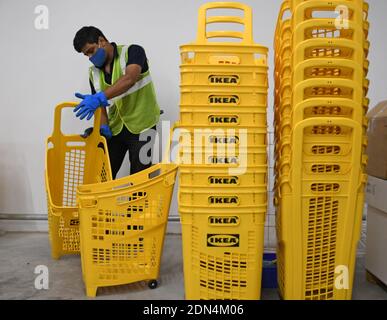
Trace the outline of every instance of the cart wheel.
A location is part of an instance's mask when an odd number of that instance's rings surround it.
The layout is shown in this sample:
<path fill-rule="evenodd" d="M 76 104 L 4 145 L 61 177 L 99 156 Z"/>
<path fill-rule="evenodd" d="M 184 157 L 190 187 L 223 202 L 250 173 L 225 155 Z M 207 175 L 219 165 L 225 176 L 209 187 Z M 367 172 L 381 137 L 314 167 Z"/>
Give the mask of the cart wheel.
<path fill-rule="evenodd" d="M 151 289 L 156 289 L 158 285 L 158 284 L 157 280 L 152 280 L 148 282 L 148 287 Z"/>

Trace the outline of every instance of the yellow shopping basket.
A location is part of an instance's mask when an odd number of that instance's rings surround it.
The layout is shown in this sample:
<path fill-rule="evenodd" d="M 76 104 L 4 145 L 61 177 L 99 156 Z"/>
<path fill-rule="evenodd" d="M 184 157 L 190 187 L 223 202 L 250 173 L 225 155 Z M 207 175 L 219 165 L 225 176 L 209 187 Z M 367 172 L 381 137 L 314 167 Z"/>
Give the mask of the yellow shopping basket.
<path fill-rule="evenodd" d="M 265 217 L 266 207 L 249 211 L 239 212 L 214 209 L 210 210 L 205 208 L 198 210 L 180 207 L 179 209 L 182 226 L 184 263 L 185 295 L 186 300 L 223 300 L 255 300 L 260 299 Z"/>
<path fill-rule="evenodd" d="M 251 187 L 240 187 L 233 189 L 214 189 L 214 187 L 209 188 L 201 187 L 180 187 L 178 199 L 179 206 L 195 208 L 201 207 L 214 208 L 234 208 L 235 212 L 245 208 L 254 208 L 267 204 L 267 184 L 262 184 Z"/>
<path fill-rule="evenodd" d="M 245 187 L 254 188 L 255 186 L 267 184 L 267 165 L 256 166 L 254 167 L 249 167 L 246 172 L 240 175 L 230 174 L 228 168 L 217 168 L 212 166 L 200 165 L 179 165 L 179 178 L 180 186 L 187 188 L 196 187 L 220 189 L 237 189 L 240 187 Z"/>
<path fill-rule="evenodd" d="M 267 104 L 258 105 L 247 107 L 240 107 L 242 106 L 224 108 L 204 106 L 190 106 L 180 105 L 180 122 L 182 126 L 196 125 L 200 126 L 217 127 L 230 127 L 234 128 L 239 127 L 259 127 L 267 125 Z"/>
<path fill-rule="evenodd" d="M 73 108 L 78 104 L 74 103 L 62 103 L 56 107 L 53 133 L 46 142 L 45 183 L 47 195 L 48 211 L 49 233 L 52 257 L 57 260 L 61 255 L 79 253 L 80 249 L 79 228 L 79 216 L 76 193 L 77 186 L 86 183 L 106 182 L 112 179 L 107 146 L 105 138 L 101 137 L 98 130 L 94 130 L 92 134 L 86 139 L 82 138 L 79 134 L 75 135 L 64 135 L 61 131 L 61 120 L 62 110 L 66 108 Z M 100 123 L 100 110 L 97 110 L 94 119 L 94 127 L 99 129 Z"/>
<path fill-rule="evenodd" d="M 360 146 L 361 126 L 350 119 L 332 119 L 316 118 L 304 120 L 296 126 L 292 138 L 292 145 L 294 149 L 292 153 L 291 175 L 280 178 L 279 197 L 281 203 L 279 219 L 280 249 L 282 256 L 279 261 L 283 273 L 278 278 L 286 283 L 281 283 L 280 287 L 285 288 L 281 295 L 286 299 L 342 299 L 350 297 L 354 267 L 354 256 L 359 238 L 362 208 L 362 189 L 365 183 L 360 169 L 361 159 L 361 150 Z M 349 160 L 346 154 L 336 156 L 324 155 L 315 158 L 306 156 L 311 148 L 304 135 L 304 129 L 331 125 L 352 128 L 352 147 Z M 350 280 L 350 287 L 343 291 L 334 286 L 337 269 L 340 265 L 346 267 L 349 273 Z M 341 163 L 340 158 L 346 159 Z M 344 165 L 348 161 L 349 166 Z"/>
<path fill-rule="evenodd" d="M 221 109 L 229 107 L 233 108 L 241 106 L 242 107 L 250 107 L 258 105 L 267 105 L 267 87 L 262 87 L 260 88 L 255 86 L 236 88 L 213 89 L 207 86 L 196 86 L 189 88 L 183 87 L 181 90 L 181 105 L 200 106 L 217 107 Z"/>
<path fill-rule="evenodd" d="M 258 61 L 256 62 L 257 66 L 239 66 L 216 64 L 207 66 L 199 65 L 190 65 L 184 59 L 180 67 L 181 81 L 182 86 L 197 85 L 205 84 L 211 87 L 225 87 L 256 86 L 268 86 L 268 67 L 265 56 L 265 60 L 261 60 L 262 62 L 260 66 Z"/>
<path fill-rule="evenodd" d="M 199 147 L 197 146 L 220 148 L 227 149 L 235 147 L 236 148 L 244 148 L 262 146 L 267 146 L 267 127 L 262 125 L 254 128 L 242 128 L 216 127 L 212 128 L 207 126 L 190 125 L 188 126 L 179 126 L 180 130 L 180 146 L 184 147 L 187 146 L 192 146 Z"/>
<path fill-rule="evenodd" d="M 79 186 L 78 193 L 80 212 L 80 222 L 82 269 L 87 295 L 91 297 L 96 296 L 98 287 L 119 285 L 146 280 L 150 288 L 157 287 L 165 232 L 177 169 L 177 165 L 168 163 L 161 163 L 131 176 L 109 182 Z"/>

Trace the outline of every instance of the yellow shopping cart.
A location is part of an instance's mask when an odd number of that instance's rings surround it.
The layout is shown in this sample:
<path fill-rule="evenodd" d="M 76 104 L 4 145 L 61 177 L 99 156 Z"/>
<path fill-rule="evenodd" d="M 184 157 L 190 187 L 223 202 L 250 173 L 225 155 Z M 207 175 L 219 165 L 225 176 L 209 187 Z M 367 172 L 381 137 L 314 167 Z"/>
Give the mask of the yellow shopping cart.
<path fill-rule="evenodd" d="M 61 255 L 79 253 L 80 249 L 79 226 L 79 210 L 77 202 L 76 191 L 77 187 L 85 183 L 93 183 L 104 182 L 112 180 L 110 165 L 107 146 L 105 138 L 100 136 L 99 130 L 94 130 L 92 134 L 86 139 L 82 138 L 79 134 L 69 135 L 64 135 L 61 131 L 61 124 L 62 110 L 68 108 L 72 109 L 78 104 L 74 103 L 62 103 L 56 107 L 53 133 L 46 142 L 45 182 L 47 197 L 49 233 L 52 257 L 57 260 Z M 100 110 L 97 110 L 94 119 L 94 127 L 99 129 L 100 123 Z"/>
<path fill-rule="evenodd" d="M 83 277 L 88 297 L 95 297 L 98 287 L 120 285 L 140 281 L 147 281 L 150 288 L 157 287 L 165 232 L 177 169 L 177 165 L 165 161 L 133 175 L 110 182 L 84 185 L 78 187 L 80 219 L 81 251 Z"/>

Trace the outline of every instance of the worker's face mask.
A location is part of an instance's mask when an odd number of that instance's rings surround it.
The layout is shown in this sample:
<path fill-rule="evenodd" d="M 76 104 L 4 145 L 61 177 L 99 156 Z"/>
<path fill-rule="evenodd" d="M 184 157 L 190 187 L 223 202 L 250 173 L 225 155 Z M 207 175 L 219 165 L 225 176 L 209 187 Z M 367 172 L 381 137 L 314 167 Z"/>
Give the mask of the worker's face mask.
<path fill-rule="evenodd" d="M 89 58 L 90 62 L 91 62 L 97 67 L 101 68 L 105 63 L 107 56 L 106 50 L 104 48 L 100 48 L 100 46 L 95 53 L 94 55 Z"/>

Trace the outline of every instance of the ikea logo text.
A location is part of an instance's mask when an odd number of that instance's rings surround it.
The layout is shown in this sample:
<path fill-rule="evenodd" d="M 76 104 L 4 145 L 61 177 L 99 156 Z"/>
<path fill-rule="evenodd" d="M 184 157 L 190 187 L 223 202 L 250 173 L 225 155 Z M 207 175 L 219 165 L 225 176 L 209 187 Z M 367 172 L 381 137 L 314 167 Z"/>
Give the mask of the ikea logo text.
<path fill-rule="evenodd" d="M 208 198 L 209 200 L 209 204 L 219 204 L 223 205 L 224 204 L 238 204 L 239 200 L 238 197 L 234 196 L 229 197 L 227 196 L 212 196 Z"/>
<path fill-rule="evenodd" d="M 235 176 L 231 177 L 220 177 L 212 176 L 208 178 L 209 184 L 220 185 L 238 185 L 239 183 L 239 178 Z"/>
<path fill-rule="evenodd" d="M 238 164 L 238 158 L 236 157 L 215 157 L 211 156 L 210 158 L 209 156 L 209 162 L 213 164 Z"/>
<path fill-rule="evenodd" d="M 210 247 L 239 247 L 239 234 L 207 234 L 207 246 Z"/>
<path fill-rule="evenodd" d="M 218 225 L 239 225 L 239 217 L 235 216 L 223 217 L 212 216 L 210 217 L 209 218 L 209 224 L 217 226 Z"/>
<path fill-rule="evenodd" d="M 239 138 L 236 136 L 229 137 L 219 136 L 210 136 L 209 139 L 209 143 L 222 144 L 238 144 L 239 142 Z"/>
<path fill-rule="evenodd" d="M 239 102 L 239 97 L 236 95 L 223 96 L 211 95 L 209 98 L 209 103 L 212 104 L 238 104 Z"/>
<path fill-rule="evenodd" d="M 231 84 L 235 85 L 239 83 L 239 77 L 236 75 L 212 75 L 210 76 L 209 77 L 209 82 L 212 84 Z"/>
<path fill-rule="evenodd" d="M 212 124 L 227 124 L 234 125 L 239 123 L 239 119 L 238 116 L 210 116 L 209 119 L 209 123 Z"/>

